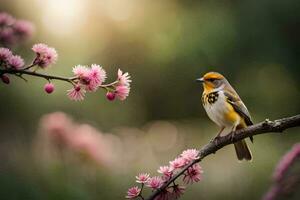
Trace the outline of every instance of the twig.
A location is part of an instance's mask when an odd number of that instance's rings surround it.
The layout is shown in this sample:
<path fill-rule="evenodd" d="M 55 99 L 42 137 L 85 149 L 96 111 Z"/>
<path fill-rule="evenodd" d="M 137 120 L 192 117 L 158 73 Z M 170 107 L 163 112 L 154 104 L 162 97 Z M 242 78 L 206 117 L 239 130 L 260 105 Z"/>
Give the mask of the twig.
<path fill-rule="evenodd" d="M 250 126 L 246 128 L 235 131 L 223 137 L 218 138 L 214 140 L 207 144 L 199 150 L 199 158 L 190 163 L 175 175 L 159 189 L 153 192 L 146 200 L 153 200 L 165 189 L 173 182 L 179 177 L 184 174 L 185 171 L 190 167 L 199 162 L 207 156 L 214 153 L 223 147 L 241 140 L 251 136 L 267 133 L 276 132 L 282 132 L 286 129 L 300 126 L 300 114 L 294 116 L 275 120 L 271 121 L 267 119 L 260 123 Z M 231 136 L 234 135 L 234 137 Z"/>

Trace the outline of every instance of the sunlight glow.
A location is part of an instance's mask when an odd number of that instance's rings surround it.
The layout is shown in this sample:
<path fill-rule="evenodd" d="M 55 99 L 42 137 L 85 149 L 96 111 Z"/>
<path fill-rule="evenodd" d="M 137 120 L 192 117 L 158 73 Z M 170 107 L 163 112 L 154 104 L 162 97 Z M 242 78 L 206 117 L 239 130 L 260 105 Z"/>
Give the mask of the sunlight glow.
<path fill-rule="evenodd" d="M 52 33 L 58 35 L 64 34 L 65 35 L 69 35 L 74 33 L 74 31 L 78 31 L 82 26 L 85 20 L 86 14 L 84 14 L 86 7 L 85 1 L 81 0 L 44 0 L 39 2 L 44 5 L 42 6 L 43 10 L 43 23 L 46 28 Z"/>

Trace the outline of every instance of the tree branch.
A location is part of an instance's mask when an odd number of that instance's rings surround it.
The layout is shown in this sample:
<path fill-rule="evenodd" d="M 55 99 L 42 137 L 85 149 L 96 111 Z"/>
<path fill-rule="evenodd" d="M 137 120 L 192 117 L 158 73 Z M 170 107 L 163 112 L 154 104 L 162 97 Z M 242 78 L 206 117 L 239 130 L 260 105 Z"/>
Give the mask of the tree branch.
<path fill-rule="evenodd" d="M 33 76 L 40 77 L 44 78 L 48 80 L 54 79 L 68 82 L 73 83 L 71 82 L 77 79 L 77 77 L 65 77 L 49 75 L 39 73 L 31 71 L 26 70 L 26 68 L 21 70 L 9 69 L 0 69 L 0 75 L 8 73 L 7 74 L 21 75 L 24 74 Z"/>
<path fill-rule="evenodd" d="M 275 120 L 271 121 L 267 119 L 262 122 L 248 127 L 244 129 L 237 130 L 223 137 L 218 138 L 214 140 L 207 144 L 199 150 L 199 158 L 190 163 L 175 175 L 159 189 L 153 192 L 146 200 L 153 200 L 165 189 L 173 182 L 179 177 L 184 174 L 185 171 L 194 164 L 199 162 L 207 156 L 214 153 L 225 146 L 229 145 L 246 138 L 252 136 L 267 133 L 275 132 L 279 133 L 284 131 L 286 129 L 300 126 L 300 114 L 294 116 Z M 234 135 L 234 137 L 231 136 Z"/>

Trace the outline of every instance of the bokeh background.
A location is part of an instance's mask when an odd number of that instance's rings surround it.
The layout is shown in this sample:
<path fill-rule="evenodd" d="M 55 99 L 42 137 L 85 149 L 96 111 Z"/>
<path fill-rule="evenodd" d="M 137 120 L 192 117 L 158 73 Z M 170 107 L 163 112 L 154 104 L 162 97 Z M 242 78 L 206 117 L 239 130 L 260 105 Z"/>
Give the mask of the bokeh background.
<path fill-rule="evenodd" d="M 56 91 L 48 96 L 43 90 L 44 80 L 30 77 L 27 83 L 20 79 L 13 78 L 10 85 L 0 84 L 0 199 L 74 199 L 123 199 L 127 188 L 134 184 L 134 176 L 140 172 L 150 172 L 153 176 L 159 166 L 166 164 L 186 148 L 198 148 L 208 142 L 218 129 L 207 117 L 201 104 L 202 87 L 193 81 L 206 72 L 211 70 L 223 73 L 236 89 L 251 112 L 254 122 L 258 122 L 267 118 L 274 119 L 300 113 L 300 62 L 299 58 L 300 52 L 300 4 L 298 0 L 224 1 L 211 0 L 193 1 L 166 0 L 162 1 L 138 0 L 0 0 L 0 10 L 10 13 L 16 17 L 32 21 L 35 26 L 35 33 L 32 39 L 13 50 L 23 56 L 29 63 L 34 57 L 31 47 L 34 43 L 42 42 L 55 47 L 59 55 L 58 62 L 46 73 L 70 76 L 72 67 L 78 64 L 100 63 L 107 71 L 112 82 L 118 68 L 128 71 L 132 77 L 132 89 L 129 98 L 123 102 L 110 102 L 106 100 L 104 91 L 89 94 L 83 102 L 72 102 L 65 96 L 69 85 L 55 81 Z M 203 181 L 188 187 L 183 199 L 260 199 L 270 186 L 272 171 L 282 155 L 300 138 L 298 129 L 290 129 L 287 134 L 268 134 L 255 137 L 254 145 L 250 144 L 254 157 L 253 163 L 237 163 L 233 147 L 226 147 L 216 154 L 205 159 L 202 164 L 204 170 Z M 104 152 L 111 161 L 95 162 L 63 151 L 61 147 L 45 145 L 47 138 L 40 136 L 48 133 L 43 128 L 46 124 L 44 115 L 56 111 L 64 112 L 78 124 L 88 124 L 94 127 L 103 137 Z M 289 198 L 300 199 L 299 194 Z"/>

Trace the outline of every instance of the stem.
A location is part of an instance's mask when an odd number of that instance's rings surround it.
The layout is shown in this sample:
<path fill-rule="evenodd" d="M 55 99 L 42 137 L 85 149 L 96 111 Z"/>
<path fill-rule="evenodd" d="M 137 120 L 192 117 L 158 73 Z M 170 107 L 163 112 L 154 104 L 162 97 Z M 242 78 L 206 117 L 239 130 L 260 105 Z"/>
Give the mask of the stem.
<path fill-rule="evenodd" d="M 286 129 L 294 127 L 300 127 L 300 114 L 294 116 L 271 121 L 267 119 L 260 123 L 250 126 L 246 128 L 237 130 L 227 135 L 222 137 L 216 138 L 214 140 L 207 144 L 199 150 L 199 158 L 191 162 L 175 175 L 167 182 L 160 188 L 152 193 L 146 200 L 153 200 L 165 189 L 173 182 L 187 171 L 188 168 L 199 162 L 207 156 L 214 153 L 225 146 L 229 145 L 242 140 L 248 137 L 260 134 L 275 132 L 282 132 Z"/>
<path fill-rule="evenodd" d="M 0 75 L 7 73 L 8 74 L 20 75 L 24 74 L 33 76 L 45 78 L 47 80 L 52 80 L 52 79 L 64 81 L 68 82 L 73 83 L 73 81 L 77 79 L 77 77 L 66 77 L 50 75 L 43 74 L 35 72 L 25 70 L 25 69 L 20 70 L 12 69 L 0 69 Z"/>

